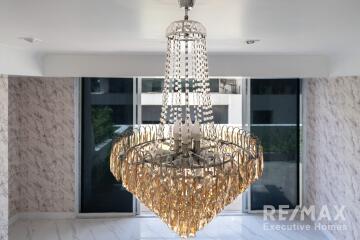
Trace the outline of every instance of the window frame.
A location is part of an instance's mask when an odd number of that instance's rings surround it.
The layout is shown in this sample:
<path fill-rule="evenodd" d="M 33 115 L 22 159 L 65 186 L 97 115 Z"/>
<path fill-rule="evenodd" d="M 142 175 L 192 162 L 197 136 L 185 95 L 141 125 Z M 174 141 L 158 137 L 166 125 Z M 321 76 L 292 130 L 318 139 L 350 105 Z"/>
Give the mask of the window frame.
<path fill-rule="evenodd" d="M 81 218 L 111 217 L 134 216 L 140 214 L 140 205 L 134 196 L 133 199 L 133 213 L 127 213 L 117 212 L 111 213 L 104 212 L 100 213 L 85 213 L 81 212 L 81 190 L 82 178 L 81 174 L 83 149 L 82 139 L 83 135 L 82 126 L 83 102 L 83 90 L 82 77 L 74 78 L 74 81 L 75 129 L 75 202 L 75 216 Z M 298 137 L 300 145 L 298 149 L 299 158 L 298 171 L 298 200 L 300 208 L 303 204 L 303 197 L 304 193 L 303 184 L 303 162 L 305 151 L 305 146 L 306 123 L 304 122 L 304 108 L 305 104 L 303 102 L 305 98 L 303 90 L 303 79 L 300 79 L 299 89 L 298 106 L 299 110 L 298 115 L 299 126 Z M 139 102 L 141 105 L 141 95 L 142 89 L 141 78 L 164 78 L 161 76 L 137 76 L 133 78 L 133 125 L 141 124 L 141 107 L 139 107 Z M 245 130 L 249 130 L 250 116 L 250 102 L 251 78 L 244 78 L 242 84 L 241 94 L 243 94 L 242 101 L 242 106 L 243 112 L 242 117 L 243 127 Z M 245 213 L 262 213 L 264 210 L 252 210 L 250 205 L 251 201 L 250 187 L 243 193 L 242 202 L 243 207 L 242 212 L 225 214 L 226 215 L 237 215 Z M 225 77 L 211 76 L 211 78 L 224 78 L 235 79 L 241 77 Z"/>

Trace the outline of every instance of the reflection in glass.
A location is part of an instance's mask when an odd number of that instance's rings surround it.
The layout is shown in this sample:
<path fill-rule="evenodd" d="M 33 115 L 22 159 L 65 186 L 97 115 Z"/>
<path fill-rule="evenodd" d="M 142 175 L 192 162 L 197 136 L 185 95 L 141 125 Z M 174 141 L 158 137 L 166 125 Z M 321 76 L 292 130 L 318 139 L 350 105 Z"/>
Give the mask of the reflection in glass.
<path fill-rule="evenodd" d="M 264 148 L 264 172 L 262 177 L 255 183 L 251 186 L 251 206 L 252 210 L 262 210 L 264 205 L 273 205 L 276 209 L 280 205 L 288 205 L 292 208 L 299 204 L 299 105 L 300 79 L 251 79 L 251 132 L 255 135 L 259 137 Z"/>
<path fill-rule="evenodd" d="M 210 86 L 209 85 L 211 94 L 212 93 L 231 94 L 240 94 L 241 92 L 241 81 L 238 79 L 228 79 L 216 78 L 212 78 L 209 80 Z M 163 79 L 159 78 L 143 78 L 141 84 L 143 93 L 161 93 L 162 91 L 163 83 Z M 182 92 L 185 92 L 185 80 L 182 80 L 181 89 L 182 87 Z M 193 90 L 193 82 L 189 82 L 189 91 L 192 92 Z"/>
<path fill-rule="evenodd" d="M 125 130 L 132 127 L 133 95 L 133 79 L 97 78 L 83 78 L 82 83 L 83 89 L 82 94 L 83 98 L 82 103 L 82 158 L 81 205 L 81 212 L 132 212 L 132 195 L 123 189 L 122 185 L 116 181 L 109 169 L 109 157 L 112 143 L 112 139 Z"/>
<path fill-rule="evenodd" d="M 159 105 L 143 105 L 142 108 L 142 124 L 158 124 L 160 123 L 159 119 L 160 119 L 161 110 L 161 106 Z M 213 107 L 214 121 L 215 123 L 220 124 L 227 124 L 228 122 L 228 105 L 214 105 Z M 191 112 L 191 116 L 192 120 L 194 118 L 193 113 L 194 112 Z M 191 105 L 189 109 L 192 109 Z"/>
<path fill-rule="evenodd" d="M 228 94 L 240 94 L 241 92 L 241 82 L 237 79 L 219 79 L 220 84 L 219 88 L 219 92 L 221 93 Z"/>
<path fill-rule="evenodd" d="M 214 78 L 210 78 L 210 90 L 213 103 L 214 122 L 217 124 L 226 124 L 239 125 L 241 128 L 242 122 L 242 94 L 241 89 L 242 79 Z M 159 122 L 161 111 L 161 92 L 163 83 L 163 79 L 159 78 L 141 78 L 141 85 L 142 88 L 141 93 L 141 124 L 158 124 Z M 241 197 L 240 197 L 227 208 L 228 211 L 242 211 L 242 206 Z M 149 210 L 141 204 L 140 207 L 142 213 L 149 214 Z M 182 91 L 185 92 L 185 81 L 182 82 Z M 190 93 L 192 93 L 193 88 L 190 81 Z M 191 116 L 192 120 L 195 117 Z M 191 95 L 190 100 L 191 102 Z"/>

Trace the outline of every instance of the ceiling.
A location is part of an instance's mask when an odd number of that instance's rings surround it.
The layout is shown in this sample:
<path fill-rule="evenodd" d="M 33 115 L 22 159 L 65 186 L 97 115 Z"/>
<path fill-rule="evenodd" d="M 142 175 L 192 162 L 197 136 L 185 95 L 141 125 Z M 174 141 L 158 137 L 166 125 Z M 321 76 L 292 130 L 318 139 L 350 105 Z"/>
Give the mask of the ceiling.
<path fill-rule="evenodd" d="M 110 53 L 133 52 L 163 52 L 165 48 L 165 31 L 170 22 L 183 18 L 183 10 L 178 7 L 177 0 L 40 0 L 0 0 L 0 44 L 5 46 L 30 49 L 47 53 Z M 208 30 L 208 48 L 210 52 L 244 53 L 321 54 L 325 55 L 349 53 L 360 50 L 360 0 L 197 0 L 195 7 L 190 13 L 190 18 L 202 22 Z M 31 44 L 19 39 L 19 37 L 31 37 L 40 38 L 42 42 Z M 252 45 L 244 44 L 246 39 L 260 39 L 261 41 Z"/>

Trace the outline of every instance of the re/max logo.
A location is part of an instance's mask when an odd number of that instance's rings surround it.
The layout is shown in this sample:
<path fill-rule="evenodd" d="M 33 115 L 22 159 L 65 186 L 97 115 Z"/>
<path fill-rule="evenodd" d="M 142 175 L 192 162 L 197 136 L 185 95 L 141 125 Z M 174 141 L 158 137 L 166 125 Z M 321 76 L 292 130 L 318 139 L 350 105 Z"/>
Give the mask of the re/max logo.
<path fill-rule="evenodd" d="M 277 211 L 274 206 L 270 205 L 264 205 L 263 218 L 265 220 L 275 220 L 284 221 L 286 220 L 293 221 L 298 214 L 300 215 L 300 220 L 303 221 L 306 217 L 315 222 L 316 221 L 326 220 L 331 221 L 345 221 L 344 211 L 346 206 L 342 205 L 340 206 L 336 205 L 330 206 L 325 205 L 320 208 L 320 210 L 312 204 L 308 207 L 304 206 L 300 208 L 299 206 L 294 209 L 289 210 L 289 205 L 279 205 L 279 209 Z M 319 210 L 318 213 L 317 215 L 317 210 Z"/>

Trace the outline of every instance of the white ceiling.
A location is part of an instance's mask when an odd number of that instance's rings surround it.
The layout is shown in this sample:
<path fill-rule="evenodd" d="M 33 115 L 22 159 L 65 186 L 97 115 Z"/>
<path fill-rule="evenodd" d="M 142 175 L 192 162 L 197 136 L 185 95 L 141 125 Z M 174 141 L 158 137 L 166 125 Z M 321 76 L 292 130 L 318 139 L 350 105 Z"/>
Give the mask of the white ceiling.
<path fill-rule="evenodd" d="M 41 52 L 68 53 L 104 53 L 137 52 L 162 52 L 165 48 L 165 31 L 170 22 L 183 18 L 183 10 L 178 8 L 177 0 L 0 0 L 0 43 L 4 46 L 35 49 Z M 360 50 L 360 0 L 197 0 L 195 8 L 190 12 L 190 18 L 202 22 L 208 30 L 208 48 L 210 52 L 253 53 L 318 54 L 326 55 L 350 53 Z M 34 37 L 44 40 L 40 43 L 28 44 L 18 37 Z M 258 39 L 262 41 L 254 45 L 246 45 L 243 41 L 247 39 Z"/>

